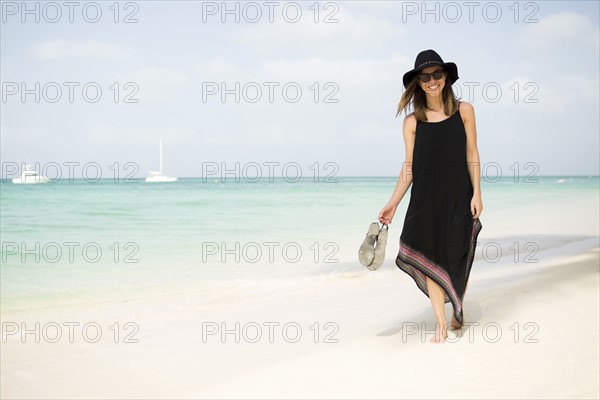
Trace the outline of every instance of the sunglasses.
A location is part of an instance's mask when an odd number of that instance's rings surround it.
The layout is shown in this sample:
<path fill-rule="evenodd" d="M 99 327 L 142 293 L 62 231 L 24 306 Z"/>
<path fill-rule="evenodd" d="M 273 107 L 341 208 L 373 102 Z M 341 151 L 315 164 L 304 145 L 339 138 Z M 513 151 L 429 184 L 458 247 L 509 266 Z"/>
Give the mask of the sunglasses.
<path fill-rule="evenodd" d="M 445 72 L 443 69 L 439 69 L 431 73 L 422 73 L 418 75 L 418 78 L 420 82 L 425 83 L 430 81 L 431 77 L 432 77 L 436 80 L 440 79 L 444 76 Z"/>

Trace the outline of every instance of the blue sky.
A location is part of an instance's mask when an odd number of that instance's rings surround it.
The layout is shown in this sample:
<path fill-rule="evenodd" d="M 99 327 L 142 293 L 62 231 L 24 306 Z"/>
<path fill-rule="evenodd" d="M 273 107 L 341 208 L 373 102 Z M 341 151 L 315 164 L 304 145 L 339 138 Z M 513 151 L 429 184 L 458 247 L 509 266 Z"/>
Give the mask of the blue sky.
<path fill-rule="evenodd" d="M 228 9 L 239 8 L 239 22 L 232 13 L 222 16 L 222 2 L 193 2 L 139 1 L 118 3 L 118 16 L 113 1 L 78 3 L 69 22 L 69 9 L 61 3 L 27 2 L 32 14 L 23 13 L 22 2 L 2 2 L 1 49 L 1 157 L 3 164 L 15 162 L 99 164 L 107 178 L 110 164 L 134 162 L 141 177 L 158 167 L 157 140 L 163 139 L 166 172 L 179 177 L 202 176 L 202 164 L 215 163 L 231 168 L 237 163 L 298 163 L 308 177 L 310 165 L 336 164 L 338 176 L 397 176 L 405 156 L 401 117 L 394 117 L 402 91 L 402 74 L 413 67 L 415 57 L 421 50 L 434 49 L 446 60 L 457 63 L 460 79 L 455 83 L 456 91 L 475 107 L 481 164 L 499 166 L 507 176 L 517 168 L 525 175 L 533 170 L 525 164 L 534 163 L 537 175 L 595 175 L 599 173 L 599 7 L 597 1 L 479 2 L 470 19 L 467 2 L 426 2 L 392 1 L 276 2 L 271 23 L 267 2 L 227 2 Z M 41 95 L 39 104 L 31 93 L 22 98 L 22 86 Z M 102 89 L 97 102 L 92 102 L 96 87 Z M 221 98 L 221 84 L 232 93 Z M 292 23 L 299 5 L 302 14 Z M 241 101 L 235 102 L 236 83 Z M 124 23 L 126 15 L 138 22 Z M 87 84 L 87 101 L 81 90 Z M 69 98 L 69 87 L 73 88 L 73 102 Z M 294 102 L 298 87 L 302 96 Z"/>

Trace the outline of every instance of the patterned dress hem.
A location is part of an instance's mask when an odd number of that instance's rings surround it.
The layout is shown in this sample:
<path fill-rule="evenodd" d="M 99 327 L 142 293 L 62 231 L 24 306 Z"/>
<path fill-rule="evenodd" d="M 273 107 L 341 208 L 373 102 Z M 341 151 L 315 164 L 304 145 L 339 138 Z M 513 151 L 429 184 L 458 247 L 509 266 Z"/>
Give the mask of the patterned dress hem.
<path fill-rule="evenodd" d="M 418 251 L 409 246 L 400 239 L 400 249 L 396 261 L 398 267 L 412 277 L 418 287 L 425 295 L 429 297 L 426 281 L 426 275 L 444 289 L 444 304 L 451 302 L 454 309 L 454 315 L 457 321 L 462 325 L 463 323 L 463 298 L 459 298 L 456 292 L 449 276 L 445 270 Z M 483 226 L 478 218 L 473 222 L 469 252 L 467 260 L 465 286 L 465 290 L 467 285 L 474 256 L 477 237 Z"/>

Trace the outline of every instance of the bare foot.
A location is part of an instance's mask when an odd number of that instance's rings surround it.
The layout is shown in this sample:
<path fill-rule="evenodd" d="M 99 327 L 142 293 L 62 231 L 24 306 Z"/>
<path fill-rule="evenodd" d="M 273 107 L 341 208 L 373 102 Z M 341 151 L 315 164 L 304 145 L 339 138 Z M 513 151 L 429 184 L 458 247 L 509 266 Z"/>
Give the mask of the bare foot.
<path fill-rule="evenodd" d="M 436 323 L 436 331 L 434 337 L 429 341 L 432 343 L 445 343 L 445 339 L 448 337 L 446 323 L 440 324 L 441 323 Z"/>
<path fill-rule="evenodd" d="M 458 324 L 460 323 L 456 320 L 454 315 L 453 315 L 451 323 L 451 329 L 454 330 L 460 329 L 464 325 L 464 321 L 463 320 L 463 324 Z"/>

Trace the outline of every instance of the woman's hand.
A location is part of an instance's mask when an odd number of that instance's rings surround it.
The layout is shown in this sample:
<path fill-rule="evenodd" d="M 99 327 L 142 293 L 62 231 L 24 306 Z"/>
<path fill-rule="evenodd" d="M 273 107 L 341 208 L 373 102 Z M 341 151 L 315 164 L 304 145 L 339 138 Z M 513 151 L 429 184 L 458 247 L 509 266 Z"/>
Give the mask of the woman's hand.
<path fill-rule="evenodd" d="M 381 211 L 379 214 L 378 219 L 380 223 L 388 225 L 391 224 L 393 218 L 397 208 L 398 207 L 388 203 Z"/>
<path fill-rule="evenodd" d="M 479 218 L 482 212 L 483 208 L 481 197 L 480 195 L 476 194 L 472 197 L 472 199 L 470 204 L 471 212 L 474 218 Z"/>

